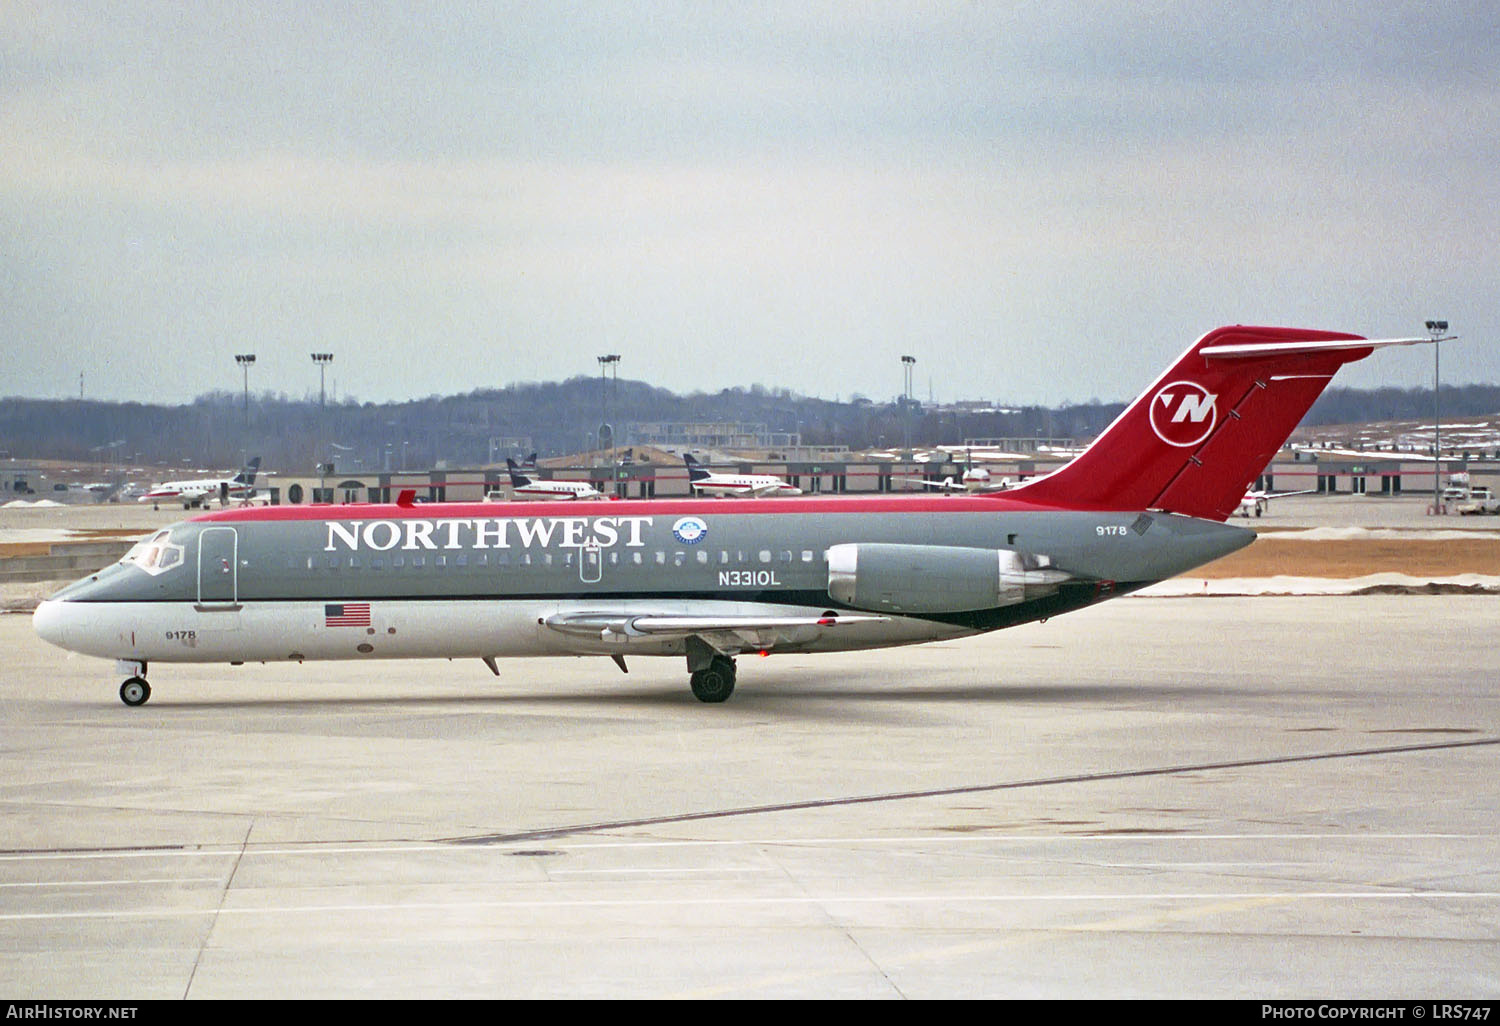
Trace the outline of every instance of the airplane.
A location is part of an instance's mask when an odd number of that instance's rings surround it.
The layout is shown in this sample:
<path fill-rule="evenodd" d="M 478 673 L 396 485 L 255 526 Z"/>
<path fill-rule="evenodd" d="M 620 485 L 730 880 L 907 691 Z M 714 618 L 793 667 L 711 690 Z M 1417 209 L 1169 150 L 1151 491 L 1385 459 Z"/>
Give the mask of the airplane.
<path fill-rule="evenodd" d="M 230 478 L 206 478 L 166 482 L 152 486 L 137 501 L 152 503 L 154 509 L 159 509 L 162 501 L 180 501 L 186 509 L 206 506 L 208 501 L 217 498 L 222 508 L 227 506 L 231 499 L 245 499 L 255 496 L 254 482 L 262 459 L 258 456 L 251 459 L 242 471 Z"/>
<path fill-rule="evenodd" d="M 742 496 L 758 498 L 770 496 L 800 496 L 802 491 L 781 479 L 770 475 L 746 475 L 713 473 L 704 467 L 689 453 L 684 453 L 683 458 L 688 470 L 691 488 L 695 494 L 730 496 Z"/>
<path fill-rule="evenodd" d="M 89 493 L 100 503 L 112 501 L 126 486 L 126 479 L 122 478 L 117 481 L 111 482 L 91 482 L 70 486 L 70 490 L 76 490 Z"/>
<path fill-rule="evenodd" d="M 626 655 L 684 657 L 692 692 L 701 702 L 723 703 L 736 688 L 736 655 L 863 650 L 966 637 L 1078 610 L 1180 574 L 1252 543 L 1255 531 L 1226 523 L 1247 490 L 1340 367 L 1387 346 L 1430 343 L 1430 337 L 1370 340 L 1351 334 L 1288 328 L 1226 327 L 1200 337 L 1072 463 L 1003 493 L 936 497 L 883 495 L 785 500 L 626 500 L 584 509 L 571 502 L 416 504 L 410 489 L 388 504 L 235 508 L 205 513 L 145 537 L 120 561 L 61 590 L 38 605 L 32 624 L 41 639 L 70 651 L 115 660 L 123 703 L 136 707 L 150 699 L 149 664 L 477 658 L 498 676 L 498 657 L 606 655 L 627 672 Z"/>
<path fill-rule="evenodd" d="M 511 458 L 506 459 L 514 496 L 518 498 L 535 499 L 596 500 L 605 498 L 603 494 L 586 482 L 537 479 L 523 472 Z"/>
<path fill-rule="evenodd" d="M 923 479 L 912 479 L 913 485 L 948 492 L 987 493 L 1007 490 L 1014 487 L 1017 482 L 1007 477 L 994 482 L 990 471 L 984 467 L 974 467 L 971 456 L 966 462 L 966 468 L 957 483 L 951 476 L 945 478 L 940 482 L 934 482 Z"/>
<path fill-rule="evenodd" d="M 1267 511 L 1270 499 L 1311 493 L 1316 489 L 1304 489 L 1304 490 L 1281 492 L 1271 492 L 1255 490 L 1247 491 L 1241 500 L 1236 510 L 1236 515 L 1248 518 L 1252 516 L 1260 517 Z"/>

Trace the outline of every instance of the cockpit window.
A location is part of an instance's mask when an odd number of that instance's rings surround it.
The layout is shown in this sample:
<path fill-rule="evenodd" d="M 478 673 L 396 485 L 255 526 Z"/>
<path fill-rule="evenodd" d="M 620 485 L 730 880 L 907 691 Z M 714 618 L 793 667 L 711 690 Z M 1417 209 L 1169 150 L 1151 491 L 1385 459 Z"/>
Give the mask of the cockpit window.
<path fill-rule="evenodd" d="M 132 547 L 120 561 L 124 564 L 132 565 L 150 574 L 162 573 L 182 563 L 184 558 L 184 547 L 170 543 L 170 531 L 164 530 L 156 533 L 148 539 L 144 539 Z"/>

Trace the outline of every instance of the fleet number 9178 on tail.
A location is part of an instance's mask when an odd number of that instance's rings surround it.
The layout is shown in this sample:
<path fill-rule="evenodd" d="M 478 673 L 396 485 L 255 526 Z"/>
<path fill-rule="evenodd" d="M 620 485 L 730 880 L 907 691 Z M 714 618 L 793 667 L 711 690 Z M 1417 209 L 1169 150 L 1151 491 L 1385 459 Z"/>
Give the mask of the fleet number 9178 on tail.
<path fill-rule="evenodd" d="M 501 656 L 610 656 L 622 670 L 628 655 L 685 657 L 694 695 L 706 702 L 725 701 L 734 689 L 736 655 L 871 649 L 961 637 L 1059 615 L 1166 579 L 1248 545 L 1255 533 L 1224 523 L 1337 369 L 1384 346 L 1430 342 L 1428 338 L 1371 340 L 1331 331 L 1236 326 L 1217 329 L 1198 340 L 1077 459 L 1055 473 L 998 493 L 950 497 L 867 497 L 576 502 L 397 504 L 225 509 L 163 529 L 137 545 L 122 561 L 62 590 L 39 606 L 33 624 L 42 638 L 65 649 L 116 660 L 124 702 L 139 706 L 150 697 L 149 664 L 473 657 L 497 673 Z"/>

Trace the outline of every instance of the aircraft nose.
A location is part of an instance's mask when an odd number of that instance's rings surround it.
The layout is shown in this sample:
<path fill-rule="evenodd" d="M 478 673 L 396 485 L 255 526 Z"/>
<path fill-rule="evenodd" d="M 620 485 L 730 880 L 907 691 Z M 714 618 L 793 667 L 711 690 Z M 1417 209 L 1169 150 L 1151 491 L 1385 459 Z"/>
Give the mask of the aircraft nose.
<path fill-rule="evenodd" d="M 46 600 L 39 604 L 33 615 L 33 629 L 44 640 L 59 647 L 67 648 L 67 619 L 65 607 L 68 604 L 62 601 Z"/>

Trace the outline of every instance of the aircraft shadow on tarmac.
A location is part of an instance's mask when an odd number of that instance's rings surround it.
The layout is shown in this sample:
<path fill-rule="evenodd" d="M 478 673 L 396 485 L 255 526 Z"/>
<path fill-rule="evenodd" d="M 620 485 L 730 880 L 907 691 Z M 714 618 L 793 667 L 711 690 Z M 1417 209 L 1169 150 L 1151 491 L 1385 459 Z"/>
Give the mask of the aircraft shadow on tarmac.
<path fill-rule="evenodd" d="M 316 683 L 291 696 L 285 690 L 260 696 L 214 697 L 209 689 L 195 682 L 160 686 L 149 705 L 131 716 L 254 710 L 407 710 L 427 716 L 441 709 L 469 711 L 521 711 L 526 707 L 572 708 L 593 713 L 630 709 L 691 710 L 706 717 L 774 713 L 780 716 L 847 720 L 862 711 L 880 719 L 886 713 L 916 715 L 927 703 L 1084 705 L 1180 708 L 1194 700 L 1222 703 L 1226 696 L 1225 687 L 1164 686 L 1123 680 L 1117 683 L 1015 683 L 982 682 L 936 686 L 890 682 L 888 675 L 874 670 L 866 674 L 840 676 L 836 682 L 801 672 L 765 675 L 742 685 L 727 703 L 705 707 L 674 679 L 615 683 L 607 678 L 596 685 L 527 690 L 524 683 L 480 684 L 461 694 L 445 683 L 443 693 L 396 692 L 378 684 L 379 692 L 351 697 L 340 681 L 341 695 L 319 695 Z M 1235 687 L 1236 698 L 1250 697 Z"/>

